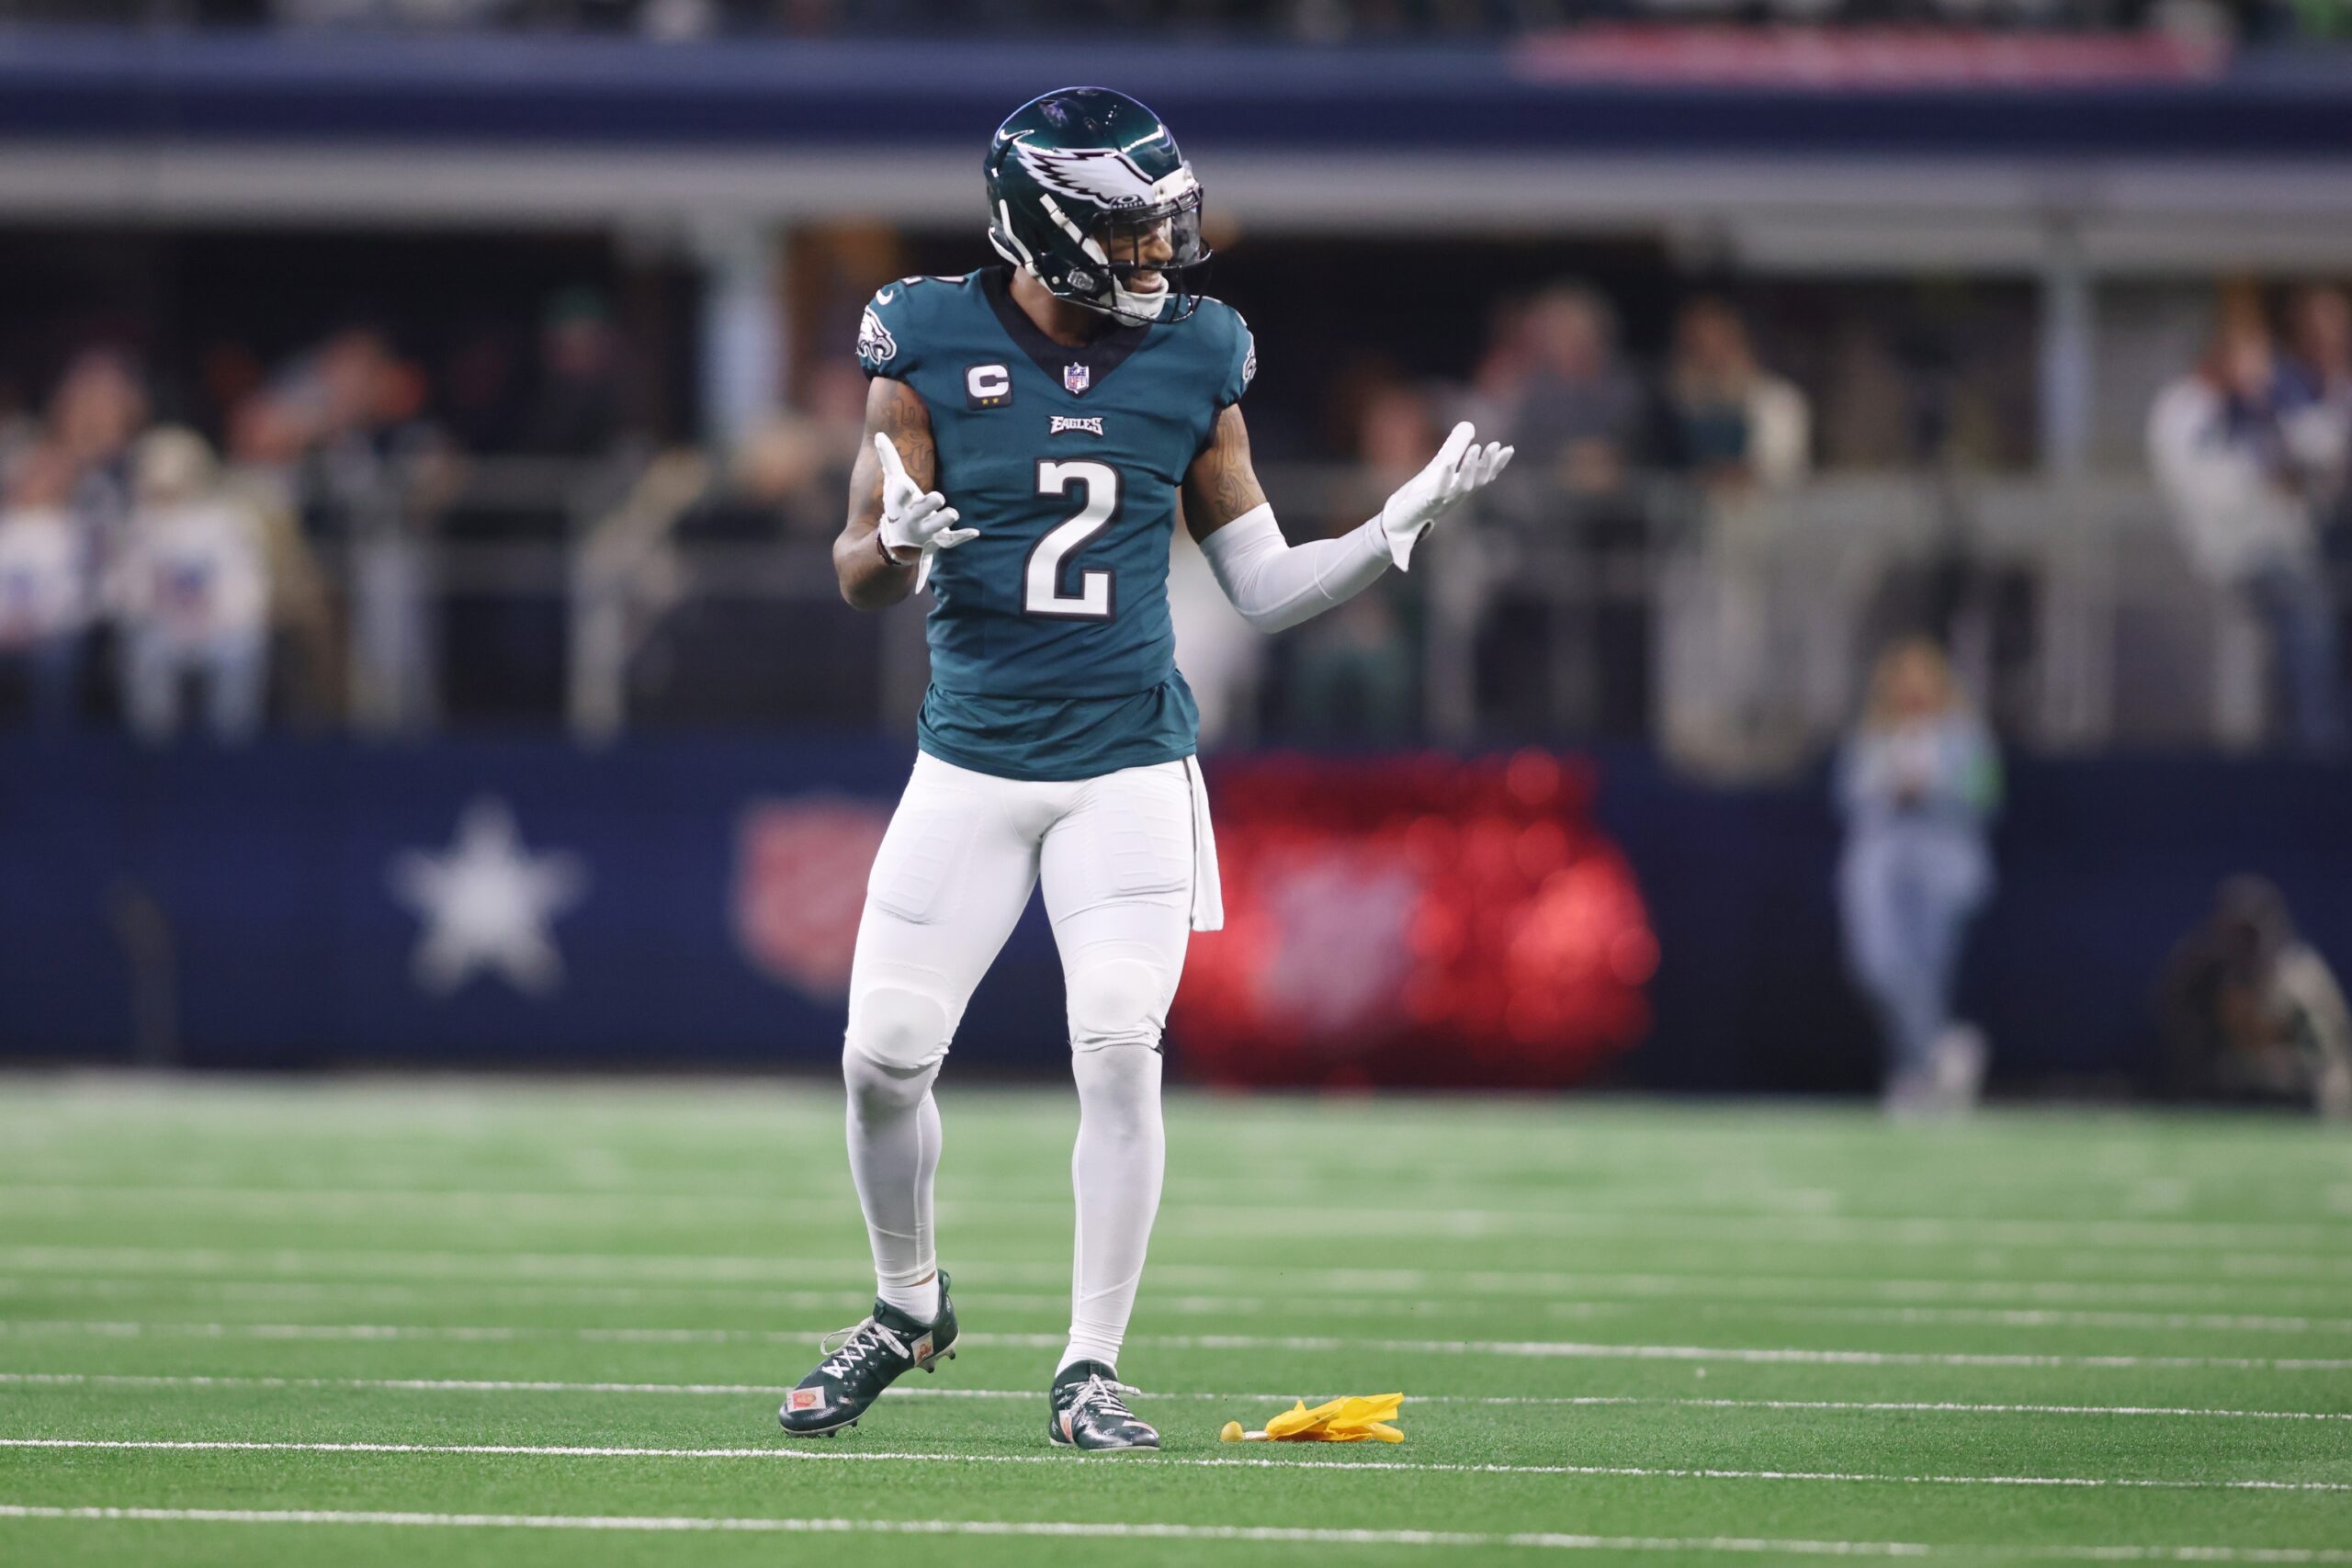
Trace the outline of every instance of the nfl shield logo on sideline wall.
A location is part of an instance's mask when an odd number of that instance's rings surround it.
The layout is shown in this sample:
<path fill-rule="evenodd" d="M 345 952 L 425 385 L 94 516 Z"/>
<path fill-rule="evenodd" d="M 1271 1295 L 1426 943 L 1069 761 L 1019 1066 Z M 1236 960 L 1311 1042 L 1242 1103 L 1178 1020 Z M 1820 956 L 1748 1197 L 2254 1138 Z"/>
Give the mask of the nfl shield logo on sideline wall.
<path fill-rule="evenodd" d="M 1066 389 L 1073 395 L 1084 394 L 1091 385 L 1091 367 L 1084 364 L 1066 365 L 1063 374 L 1063 379 Z"/>
<path fill-rule="evenodd" d="M 732 918 L 739 945 L 748 962 L 766 976 L 823 1000 L 845 996 L 868 874 L 889 820 L 883 806 L 839 796 L 811 796 L 794 799 L 754 801 L 739 816 Z"/>

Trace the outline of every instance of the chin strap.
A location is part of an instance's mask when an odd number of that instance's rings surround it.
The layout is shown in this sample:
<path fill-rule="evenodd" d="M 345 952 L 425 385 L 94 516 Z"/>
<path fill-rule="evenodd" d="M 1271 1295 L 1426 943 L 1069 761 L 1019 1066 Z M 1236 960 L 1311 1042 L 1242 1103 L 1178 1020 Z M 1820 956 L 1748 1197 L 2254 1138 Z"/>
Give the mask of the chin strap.
<path fill-rule="evenodd" d="M 1162 316 L 1175 291 L 1164 283 L 1162 288 L 1150 293 L 1138 293 L 1126 289 L 1114 275 L 1113 281 L 1111 313 L 1136 321 L 1156 321 Z"/>

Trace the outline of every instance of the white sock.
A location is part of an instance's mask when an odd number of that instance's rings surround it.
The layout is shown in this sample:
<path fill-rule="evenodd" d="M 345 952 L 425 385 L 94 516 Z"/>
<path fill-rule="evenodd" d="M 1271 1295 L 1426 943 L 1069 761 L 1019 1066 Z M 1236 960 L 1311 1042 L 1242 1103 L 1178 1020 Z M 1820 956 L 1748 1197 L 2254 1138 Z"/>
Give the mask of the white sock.
<path fill-rule="evenodd" d="M 1165 1145 L 1160 1112 L 1161 1055 L 1146 1046 L 1124 1044 L 1077 1052 L 1072 1061 L 1080 1103 L 1080 1125 L 1071 1165 L 1077 1219 L 1070 1337 L 1057 1371 L 1083 1359 L 1114 1367 L 1132 1312 L 1161 1190 Z"/>
<path fill-rule="evenodd" d="M 876 1271 L 877 1293 L 884 1302 L 927 1324 L 938 1316 L 941 1298 L 933 1224 L 933 1188 L 942 1144 L 940 1117 L 931 1089 L 938 1066 L 910 1071 L 884 1067 L 854 1051 L 844 1054 L 844 1077 L 848 1090 L 847 1137 L 851 1166 L 867 1227 Z"/>
<path fill-rule="evenodd" d="M 885 1303 L 922 1324 L 932 1324 L 939 1317 L 942 1303 L 942 1289 L 935 1272 L 930 1279 L 911 1286 L 901 1286 L 877 1281 L 877 1295 Z"/>

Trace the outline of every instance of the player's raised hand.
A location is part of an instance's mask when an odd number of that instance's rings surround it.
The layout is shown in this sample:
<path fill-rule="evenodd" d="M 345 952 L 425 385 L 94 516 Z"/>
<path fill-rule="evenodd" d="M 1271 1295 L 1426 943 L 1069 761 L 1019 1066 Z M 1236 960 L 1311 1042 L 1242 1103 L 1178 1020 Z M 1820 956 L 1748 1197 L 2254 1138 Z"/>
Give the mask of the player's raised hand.
<path fill-rule="evenodd" d="M 977 536 L 977 529 L 955 527 L 960 515 L 938 491 L 922 491 L 909 476 L 897 447 L 887 434 L 876 432 L 873 439 L 883 476 L 882 517 L 877 530 L 883 548 L 895 558 L 910 553 L 918 560 L 937 549 L 950 548 Z"/>
<path fill-rule="evenodd" d="M 1429 465 L 1391 496 L 1380 514 L 1394 560 L 1399 568 L 1407 567 L 1414 545 L 1430 525 L 1460 502 L 1492 481 L 1509 463 L 1515 448 L 1499 443 L 1477 444 L 1473 424 L 1467 422 L 1457 423 Z"/>

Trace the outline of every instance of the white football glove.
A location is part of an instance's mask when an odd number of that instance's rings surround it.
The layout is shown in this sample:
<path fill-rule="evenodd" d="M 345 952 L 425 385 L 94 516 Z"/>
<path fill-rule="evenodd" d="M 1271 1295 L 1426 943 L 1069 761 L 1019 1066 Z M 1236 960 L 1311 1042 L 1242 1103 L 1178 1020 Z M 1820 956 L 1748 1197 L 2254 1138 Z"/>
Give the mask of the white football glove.
<path fill-rule="evenodd" d="M 1474 425 L 1466 421 L 1456 425 L 1428 466 L 1389 497 L 1379 516 L 1393 561 L 1401 570 L 1407 568 L 1415 542 L 1436 520 L 1465 498 L 1490 483 L 1510 462 L 1515 448 L 1497 442 L 1477 446 Z"/>
<path fill-rule="evenodd" d="M 939 491 L 921 491 L 908 474 L 897 447 L 886 434 L 877 432 L 873 438 L 883 473 L 882 517 L 877 531 L 884 552 L 899 564 L 927 563 L 927 558 L 934 550 L 953 547 L 977 536 L 978 529 L 954 527 L 960 516 Z"/>

